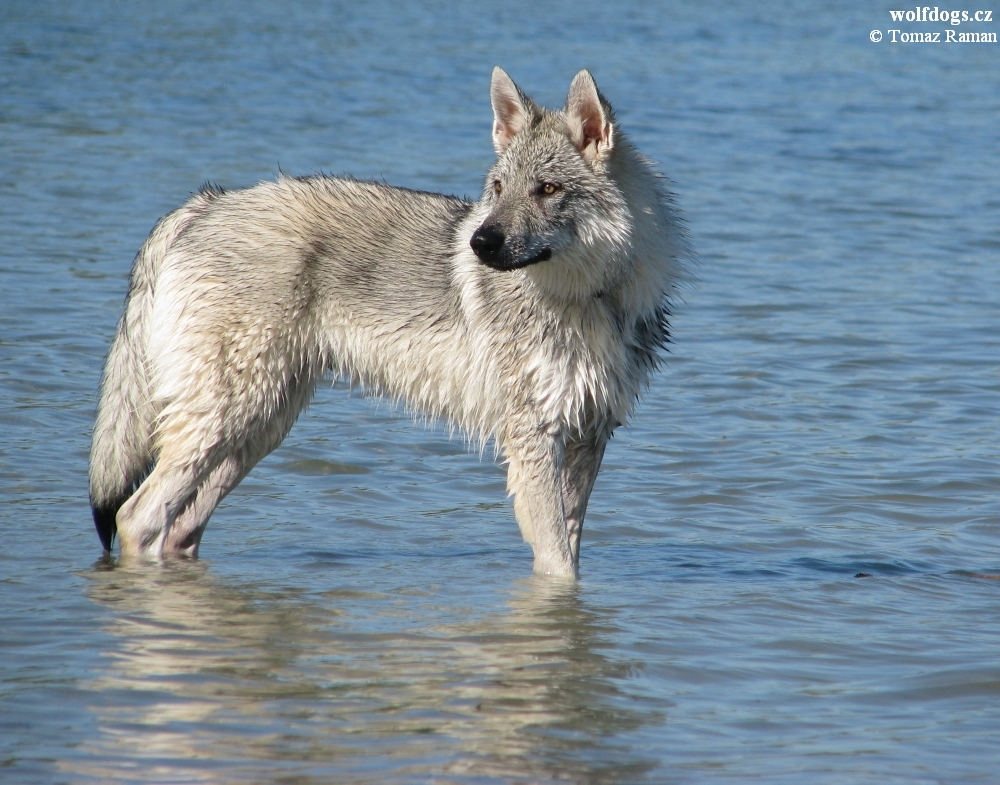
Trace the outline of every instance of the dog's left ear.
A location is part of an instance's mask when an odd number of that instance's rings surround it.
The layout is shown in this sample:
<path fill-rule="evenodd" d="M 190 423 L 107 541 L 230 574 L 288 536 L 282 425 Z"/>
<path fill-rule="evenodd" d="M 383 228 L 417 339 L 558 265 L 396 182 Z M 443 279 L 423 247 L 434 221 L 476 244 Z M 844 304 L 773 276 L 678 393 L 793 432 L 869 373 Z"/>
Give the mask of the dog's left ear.
<path fill-rule="evenodd" d="M 570 129 L 572 140 L 585 159 L 592 163 L 604 157 L 613 149 L 615 120 L 612 107 L 599 91 L 590 71 L 581 70 L 573 80 L 569 89 L 565 112 Z"/>

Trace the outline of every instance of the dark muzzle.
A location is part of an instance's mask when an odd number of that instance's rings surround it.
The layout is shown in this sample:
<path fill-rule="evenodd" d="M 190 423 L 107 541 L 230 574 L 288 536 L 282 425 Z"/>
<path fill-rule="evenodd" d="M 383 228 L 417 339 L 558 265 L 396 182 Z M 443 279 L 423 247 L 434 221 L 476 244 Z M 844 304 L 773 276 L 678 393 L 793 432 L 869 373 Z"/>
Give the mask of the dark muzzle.
<path fill-rule="evenodd" d="M 486 264 L 493 267 L 499 264 L 502 250 L 506 239 L 504 233 L 494 226 L 484 224 L 477 229 L 471 239 L 470 244 L 477 257 Z"/>
<path fill-rule="evenodd" d="M 489 267 L 499 270 L 512 270 L 521 268 L 550 259 L 552 254 L 551 248 L 546 247 L 532 255 L 520 255 L 511 253 L 509 249 L 505 249 L 506 238 L 504 233 L 495 225 L 482 224 L 474 233 L 470 241 L 470 245 L 478 258 Z"/>

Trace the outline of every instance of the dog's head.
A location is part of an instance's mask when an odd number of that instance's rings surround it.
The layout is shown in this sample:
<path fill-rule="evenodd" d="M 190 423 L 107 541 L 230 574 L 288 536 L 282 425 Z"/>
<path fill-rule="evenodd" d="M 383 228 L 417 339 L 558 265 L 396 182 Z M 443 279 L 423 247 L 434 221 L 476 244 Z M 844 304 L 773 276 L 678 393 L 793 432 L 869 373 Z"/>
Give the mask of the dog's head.
<path fill-rule="evenodd" d="M 650 293 L 630 292 L 629 299 L 653 301 L 669 288 L 687 247 L 669 195 L 649 162 L 626 141 L 609 102 L 603 97 L 589 71 L 580 71 L 572 80 L 563 110 L 544 109 L 527 97 L 501 68 L 494 68 L 490 91 L 493 114 L 492 139 L 498 158 L 486 177 L 483 193 L 475 212 L 477 225 L 468 241 L 479 262 L 497 271 L 522 270 L 542 290 L 569 299 L 591 298 L 615 290 L 624 280 Z"/>
<path fill-rule="evenodd" d="M 589 71 L 580 71 L 570 85 L 565 107 L 555 111 L 540 107 L 524 94 L 502 69 L 494 68 L 490 93 L 494 117 L 492 137 L 498 159 L 487 176 L 478 212 L 483 218 L 469 240 L 473 251 L 484 266 L 503 271 L 530 268 L 529 275 L 542 289 L 576 299 L 599 295 L 621 277 L 632 253 L 634 221 L 627 194 L 631 172 L 617 163 L 629 153 L 609 102 L 603 97 Z"/>

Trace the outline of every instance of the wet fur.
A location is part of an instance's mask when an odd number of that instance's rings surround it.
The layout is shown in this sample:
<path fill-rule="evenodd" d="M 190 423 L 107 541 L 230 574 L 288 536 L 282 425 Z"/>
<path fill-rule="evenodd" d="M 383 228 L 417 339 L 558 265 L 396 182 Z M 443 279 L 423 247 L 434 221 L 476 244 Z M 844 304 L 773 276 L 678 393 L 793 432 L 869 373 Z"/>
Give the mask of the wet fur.
<path fill-rule="evenodd" d="M 126 305 L 104 371 L 91 457 L 91 500 L 100 541 L 110 551 L 116 532 L 123 553 L 158 557 L 172 553 L 195 555 L 211 512 L 259 460 L 281 443 L 322 377 L 330 371 L 461 428 L 482 441 L 492 437 L 506 461 L 516 520 L 535 553 L 535 572 L 576 576 L 584 513 L 609 437 L 630 413 L 668 341 L 668 309 L 688 251 L 672 199 L 650 164 L 629 145 L 588 72 L 577 74 L 562 112 L 537 107 L 497 68 L 491 86 L 497 158 L 478 202 L 330 176 L 280 179 L 244 190 L 205 189 L 158 223 L 135 259 Z"/>

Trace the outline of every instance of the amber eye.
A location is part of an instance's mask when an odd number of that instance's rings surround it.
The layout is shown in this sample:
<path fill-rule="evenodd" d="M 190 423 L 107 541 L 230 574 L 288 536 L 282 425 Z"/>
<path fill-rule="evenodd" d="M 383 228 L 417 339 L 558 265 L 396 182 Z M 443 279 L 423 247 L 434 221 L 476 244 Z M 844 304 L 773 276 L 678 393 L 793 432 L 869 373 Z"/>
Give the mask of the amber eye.
<path fill-rule="evenodd" d="M 493 190 L 495 194 L 499 196 L 502 191 L 502 183 L 498 180 L 493 181 Z"/>
<path fill-rule="evenodd" d="M 544 182 L 541 189 L 543 194 L 547 196 L 551 196 L 561 189 L 561 187 L 559 184 L 551 182 Z"/>

